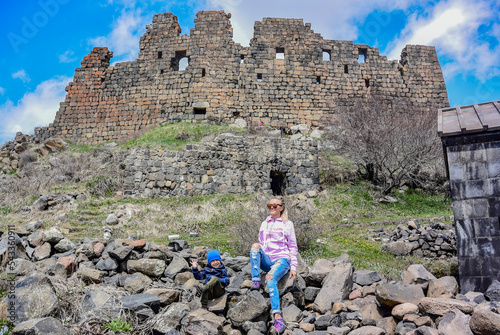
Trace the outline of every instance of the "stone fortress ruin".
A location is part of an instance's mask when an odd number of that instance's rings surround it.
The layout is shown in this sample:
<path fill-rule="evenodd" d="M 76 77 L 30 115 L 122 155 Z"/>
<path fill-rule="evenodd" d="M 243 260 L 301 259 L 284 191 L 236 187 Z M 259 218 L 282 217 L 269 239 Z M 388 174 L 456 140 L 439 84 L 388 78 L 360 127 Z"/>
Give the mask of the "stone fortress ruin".
<path fill-rule="evenodd" d="M 42 140 L 54 136 L 84 144 L 100 143 L 119 139 L 145 127 L 180 121 L 205 121 L 219 123 L 231 123 L 239 117 L 251 123 L 275 126 L 291 126 L 304 123 L 310 126 L 319 126 L 337 112 L 338 107 L 351 105 L 353 99 L 372 94 L 378 94 L 388 98 L 399 97 L 409 100 L 413 104 L 430 108 L 448 107 L 447 93 L 441 69 L 434 47 L 426 46 L 408 45 L 403 49 L 400 61 L 391 61 L 378 53 L 378 49 L 348 41 L 326 40 L 301 19 L 266 18 L 255 23 L 254 35 L 247 48 L 233 41 L 230 15 L 220 11 L 205 11 L 198 13 L 189 35 L 182 35 L 176 16 L 171 13 L 156 14 L 140 41 L 140 51 L 137 60 L 109 65 L 113 53 L 104 47 L 95 47 L 81 63 L 81 67 L 76 69 L 73 81 L 66 87 L 67 95 L 56 115 L 54 122 L 47 127 L 35 129 L 35 135 Z"/>

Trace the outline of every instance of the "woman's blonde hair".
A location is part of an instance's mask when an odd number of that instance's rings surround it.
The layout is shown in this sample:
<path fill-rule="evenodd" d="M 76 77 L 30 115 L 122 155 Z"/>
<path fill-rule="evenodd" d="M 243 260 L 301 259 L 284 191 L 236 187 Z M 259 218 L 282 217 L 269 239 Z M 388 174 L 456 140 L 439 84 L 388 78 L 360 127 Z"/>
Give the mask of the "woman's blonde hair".
<path fill-rule="evenodd" d="M 280 201 L 283 206 L 282 208 L 283 208 L 280 213 L 280 216 L 284 223 L 288 221 L 288 214 L 284 199 L 283 197 L 279 196 L 274 196 L 269 200 L 275 199 Z"/>

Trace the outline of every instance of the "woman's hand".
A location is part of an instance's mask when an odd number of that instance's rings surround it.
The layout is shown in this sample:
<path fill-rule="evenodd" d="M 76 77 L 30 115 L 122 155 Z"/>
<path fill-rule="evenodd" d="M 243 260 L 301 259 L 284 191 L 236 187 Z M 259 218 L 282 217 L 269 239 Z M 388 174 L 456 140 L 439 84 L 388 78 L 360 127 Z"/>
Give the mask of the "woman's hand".
<path fill-rule="evenodd" d="M 290 277 L 293 277 L 294 280 L 298 279 L 297 278 L 297 274 L 295 270 L 290 270 Z"/>

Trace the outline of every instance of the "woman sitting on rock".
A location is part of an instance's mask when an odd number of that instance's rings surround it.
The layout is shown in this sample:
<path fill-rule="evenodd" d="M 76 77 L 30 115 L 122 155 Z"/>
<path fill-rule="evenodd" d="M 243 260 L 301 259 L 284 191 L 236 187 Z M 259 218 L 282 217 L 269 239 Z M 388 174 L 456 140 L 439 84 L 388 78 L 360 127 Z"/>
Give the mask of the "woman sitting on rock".
<path fill-rule="evenodd" d="M 290 276 L 296 279 L 297 259 L 298 250 L 296 240 L 293 222 L 288 219 L 287 212 L 283 198 L 279 197 L 272 197 L 267 205 L 270 215 L 262 222 L 259 233 L 259 242 L 252 245 L 250 256 L 252 276 L 252 282 L 251 290 L 260 290 L 260 269 L 267 273 L 265 278 L 269 293 L 271 304 L 271 313 L 274 318 L 274 325 L 278 334 L 284 333 L 285 327 L 285 323 L 281 313 L 279 293 L 277 285 L 279 280 L 290 270 Z"/>

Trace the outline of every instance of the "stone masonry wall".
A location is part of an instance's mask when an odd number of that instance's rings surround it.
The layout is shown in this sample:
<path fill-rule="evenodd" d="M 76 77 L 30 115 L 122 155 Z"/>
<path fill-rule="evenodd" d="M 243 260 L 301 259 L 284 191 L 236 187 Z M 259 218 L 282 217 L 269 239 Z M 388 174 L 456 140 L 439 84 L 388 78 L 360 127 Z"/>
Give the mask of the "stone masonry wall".
<path fill-rule="evenodd" d="M 126 159 L 125 194 L 145 197 L 187 195 L 192 196 L 210 194 L 240 194 L 261 191 L 272 194 L 272 175 L 281 176 L 287 194 L 319 190 L 318 151 L 317 140 L 292 140 L 277 138 L 255 137 L 238 137 L 228 134 L 219 136 L 211 143 L 187 145 L 186 150 L 176 151 L 134 149 Z"/>
<path fill-rule="evenodd" d="M 337 112 L 337 107 L 352 104 L 353 98 L 373 94 L 406 98 L 416 105 L 434 108 L 448 107 L 447 93 L 441 69 L 434 47 L 426 46 L 408 45 L 403 49 L 400 61 L 389 61 L 378 53 L 378 49 L 345 41 L 325 40 L 300 19 L 265 18 L 255 23 L 254 35 L 248 48 L 233 42 L 230 15 L 220 11 L 198 12 L 191 35 L 180 35 L 181 30 L 175 15 L 168 13 L 155 15 L 140 41 L 140 51 L 137 60 L 110 65 L 112 52 L 104 47 L 95 47 L 81 63 L 81 67 L 76 69 L 73 81 L 66 87 L 67 95 L 56 115 L 54 122 L 47 127 L 35 129 L 35 135 L 41 140 L 53 135 L 81 143 L 97 143 L 121 138 L 147 126 L 182 120 L 187 121 L 203 120 L 220 123 L 232 123 L 238 117 L 253 123 L 274 126 L 304 124 L 316 127 Z M 179 64 L 184 56 L 190 60 L 187 69 L 179 71 Z M 358 62 L 359 55 L 364 55 L 364 62 Z"/>
<path fill-rule="evenodd" d="M 446 147 L 447 152 L 454 217 L 456 221 L 457 243 L 461 292 L 476 291 L 484 292 L 493 281 L 499 279 L 500 257 L 500 140 L 490 142 L 450 145 Z M 496 138 L 500 138 L 500 132 Z"/>

